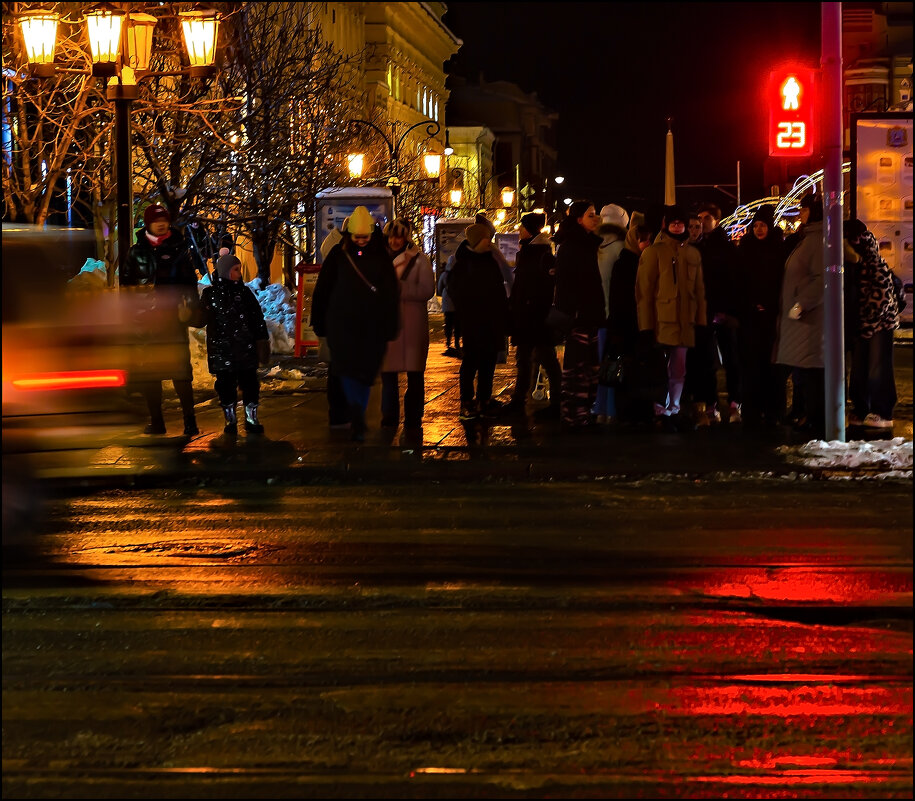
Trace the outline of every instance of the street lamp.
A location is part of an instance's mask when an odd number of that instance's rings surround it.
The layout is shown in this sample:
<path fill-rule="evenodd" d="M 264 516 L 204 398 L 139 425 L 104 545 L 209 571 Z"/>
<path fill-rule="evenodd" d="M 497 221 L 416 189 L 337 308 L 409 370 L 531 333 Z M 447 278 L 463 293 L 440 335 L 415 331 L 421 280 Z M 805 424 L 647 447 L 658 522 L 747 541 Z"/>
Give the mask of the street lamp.
<path fill-rule="evenodd" d="M 430 119 L 423 120 L 408 127 L 401 135 L 397 138 L 397 121 L 390 121 L 391 133 L 390 137 L 377 125 L 370 121 L 362 119 L 351 119 L 349 125 L 364 125 L 375 131 L 385 143 L 388 151 L 388 160 L 387 175 L 382 177 L 391 189 L 393 197 L 393 216 L 397 217 L 397 202 L 402 186 L 402 182 L 399 175 L 401 148 L 408 135 L 414 130 L 426 126 L 426 140 L 436 137 L 442 128 L 439 123 Z M 437 179 L 439 175 L 441 166 L 441 155 L 428 153 L 423 160 L 429 179 Z M 431 158 L 433 155 L 437 160 Z"/>
<path fill-rule="evenodd" d="M 23 36 L 32 75 L 36 77 L 44 78 L 53 76 L 55 70 L 54 63 L 57 29 L 60 17 L 57 13 L 43 10 L 27 11 L 20 15 L 20 26 Z"/>
<path fill-rule="evenodd" d="M 514 203 L 515 192 L 513 188 L 507 186 L 502 188 L 501 193 L 501 197 L 504 208 L 511 208 Z"/>
<path fill-rule="evenodd" d="M 118 266 L 123 265 L 132 242 L 133 218 L 130 105 L 138 96 L 137 80 L 149 76 L 187 75 L 191 77 L 210 77 L 214 72 L 215 51 L 220 15 L 214 10 L 201 7 L 189 12 L 180 12 L 190 66 L 186 69 L 169 72 L 152 72 L 148 70 L 156 18 L 148 14 L 132 13 L 108 3 L 102 3 L 87 10 L 83 15 L 90 46 L 93 76 L 109 78 L 106 96 L 115 106 L 115 151 L 114 168 L 116 180 L 118 248 Z M 60 15 L 49 11 L 26 11 L 17 16 L 25 43 L 31 74 L 37 78 L 51 78 L 58 70 L 54 63 L 56 37 Z M 114 269 L 109 267 L 108 285 L 114 284 Z M 80 71 L 61 67 L 62 72 Z"/>
<path fill-rule="evenodd" d="M 349 154 L 347 157 L 347 164 L 350 177 L 357 179 L 361 177 L 364 167 L 364 154 Z"/>
<path fill-rule="evenodd" d="M 455 167 L 450 170 L 452 185 L 450 196 L 452 206 L 456 208 L 465 205 L 469 206 L 474 205 L 479 209 L 486 205 L 484 182 L 476 176 L 474 172 L 462 167 Z M 465 183 L 469 177 L 476 185 L 475 189 L 476 193 L 475 197 L 465 192 Z M 465 204 L 464 194 L 468 194 Z M 476 203 L 470 203 L 475 199 Z"/>

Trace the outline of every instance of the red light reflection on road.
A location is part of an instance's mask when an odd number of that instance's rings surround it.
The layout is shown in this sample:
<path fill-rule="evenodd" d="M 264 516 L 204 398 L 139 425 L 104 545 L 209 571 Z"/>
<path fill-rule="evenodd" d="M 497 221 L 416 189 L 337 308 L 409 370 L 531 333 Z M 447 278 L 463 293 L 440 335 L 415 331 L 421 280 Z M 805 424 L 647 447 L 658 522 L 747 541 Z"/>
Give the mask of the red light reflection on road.
<path fill-rule="evenodd" d="M 877 605 L 895 601 L 912 603 L 912 571 L 902 571 L 818 568 L 738 569 L 729 575 L 727 571 L 709 572 L 697 589 L 707 596 L 726 598 L 744 598 L 765 601 L 823 603 L 827 602 L 860 605 Z"/>

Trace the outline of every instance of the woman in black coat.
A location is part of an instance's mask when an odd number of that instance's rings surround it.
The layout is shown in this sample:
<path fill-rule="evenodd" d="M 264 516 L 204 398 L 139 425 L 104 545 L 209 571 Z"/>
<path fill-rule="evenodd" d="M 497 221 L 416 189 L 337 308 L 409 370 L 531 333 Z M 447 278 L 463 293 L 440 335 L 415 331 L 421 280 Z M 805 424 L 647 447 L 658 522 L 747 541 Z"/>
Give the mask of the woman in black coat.
<path fill-rule="evenodd" d="M 327 337 L 335 375 L 340 377 L 351 416 L 352 438 L 363 442 L 365 434 L 365 415 L 371 387 L 379 373 L 388 343 L 397 337 L 399 320 L 399 289 L 394 265 L 386 249 L 384 238 L 365 206 L 359 206 L 348 219 L 342 240 L 331 249 L 323 263 L 313 294 L 311 323 L 316 335 Z"/>
<path fill-rule="evenodd" d="M 743 400 L 742 417 L 746 425 L 777 425 L 785 413 L 787 373 L 774 363 L 774 351 L 777 334 L 781 292 L 786 254 L 782 231 L 775 223 L 773 206 L 764 205 L 757 210 L 749 230 L 741 238 L 737 251 L 738 321 L 738 338 L 741 361 L 740 371 L 743 379 L 742 396 Z"/>
<path fill-rule="evenodd" d="M 591 201 L 575 201 L 562 221 L 554 238 L 558 248 L 556 258 L 556 304 L 560 310 L 572 318 L 572 329 L 566 336 L 562 378 L 561 405 L 561 421 L 564 427 L 571 430 L 588 427 L 593 424 L 591 412 L 596 396 L 599 365 L 598 332 L 606 320 L 603 286 L 598 264 L 598 249 L 603 240 L 595 233 L 602 221 Z"/>
<path fill-rule="evenodd" d="M 616 388 L 615 396 L 618 420 L 628 423 L 650 421 L 654 416 L 653 403 L 646 395 L 636 364 L 639 329 L 635 291 L 640 255 L 652 242 L 654 232 L 644 222 L 644 215 L 634 211 L 623 247 L 614 267 L 610 280 L 608 296 L 609 313 L 606 324 L 607 332 L 606 352 L 625 357 L 631 368 L 624 385 Z"/>
<path fill-rule="evenodd" d="M 461 322 L 463 341 L 462 359 L 459 378 L 461 408 L 460 419 L 466 422 L 481 416 L 492 417 L 498 412 L 492 398 L 493 381 L 498 352 L 505 347 L 505 337 L 508 332 L 508 302 L 501 270 L 491 248 L 491 230 L 483 224 L 474 224 L 465 229 L 465 238 L 456 251 L 454 264 L 449 274 L 448 290 Z M 476 378 L 476 393 L 473 385 Z"/>
<path fill-rule="evenodd" d="M 521 217 L 520 248 L 516 256 L 514 280 L 509 301 L 511 315 L 512 341 L 516 348 L 516 383 L 509 411 L 523 415 L 535 365 L 542 365 L 547 372 L 550 388 L 550 411 L 558 420 L 561 379 L 561 369 L 556 355 L 553 334 L 545 322 L 554 296 L 555 274 L 555 258 L 547 235 L 540 232 L 546 221 L 545 214 L 530 213 Z"/>

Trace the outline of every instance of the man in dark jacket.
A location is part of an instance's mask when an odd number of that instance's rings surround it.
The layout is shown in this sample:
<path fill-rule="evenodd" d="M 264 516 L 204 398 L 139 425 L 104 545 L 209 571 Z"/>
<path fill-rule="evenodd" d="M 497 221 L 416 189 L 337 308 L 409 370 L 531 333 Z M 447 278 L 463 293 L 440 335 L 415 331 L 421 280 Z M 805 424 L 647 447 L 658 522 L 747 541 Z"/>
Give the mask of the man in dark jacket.
<path fill-rule="evenodd" d="M 183 410 L 185 435 L 191 436 L 199 433 L 195 418 L 188 332 L 188 325 L 203 322 L 196 319 L 200 308 L 196 274 L 186 240 L 180 231 L 172 226 L 169 212 L 162 205 L 152 205 L 144 211 L 144 227 L 137 235 L 137 243 L 130 248 L 119 277 L 120 286 L 137 288 L 137 333 L 138 339 L 132 373 L 134 384 L 145 397 L 150 416 L 150 423 L 144 431 L 148 434 L 166 434 L 162 408 L 162 380 L 171 379 Z"/>
<path fill-rule="evenodd" d="M 741 394 L 737 337 L 738 291 L 736 284 L 737 258 L 736 248 L 719 224 L 722 214 L 717 204 L 705 203 L 698 212 L 703 228 L 701 239 L 695 245 L 701 253 L 703 274 L 706 290 L 708 325 L 697 333 L 697 343 L 687 367 L 690 393 L 699 406 L 697 414 L 702 413 L 702 404 L 708 422 L 719 422 L 717 379 L 718 353 L 725 370 L 730 422 L 740 422 Z"/>
<path fill-rule="evenodd" d="M 465 422 L 473 420 L 480 416 L 493 417 L 500 411 L 492 398 L 493 381 L 498 352 L 503 349 L 508 327 L 508 305 L 501 270 L 491 248 L 491 231 L 487 226 L 476 223 L 465 230 L 465 239 L 458 248 L 448 282 L 448 290 L 461 320 L 464 342 L 459 379 L 461 408 L 460 419 Z M 478 382 L 474 394 L 474 379 Z"/>
<path fill-rule="evenodd" d="M 558 420 L 561 379 L 561 369 L 556 353 L 552 333 L 546 323 L 546 318 L 553 301 L 555 277 L 555 261 L 548 236 L 541 232 L 546 220 L 545 214 L 529 213 L 521 217 L 520 248 L 517 254 L 512 292 L 509 300 L 512 328 L 512 342 L 516 348 L 516 378 L 514 392 L 507 411 L 513 414 L 524 414 L 533 371 L 539 364 L 547 371 L 550 389 L 550 409 Z"/>

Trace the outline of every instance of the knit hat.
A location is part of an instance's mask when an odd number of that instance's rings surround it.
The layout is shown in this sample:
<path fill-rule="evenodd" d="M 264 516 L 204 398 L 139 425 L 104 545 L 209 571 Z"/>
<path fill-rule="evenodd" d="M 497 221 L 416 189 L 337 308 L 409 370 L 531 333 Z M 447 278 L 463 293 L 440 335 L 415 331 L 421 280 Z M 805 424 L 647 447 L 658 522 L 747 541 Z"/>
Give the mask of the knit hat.
<path fill-rule="evenodd" d="M 351 235 L 364 236 L 371 235 L 375 226 L 375 222 L 367 208 L 364 206 L 357 206 L 349 217 L 346 223 L 346 229 Z"/>
<path fill-rule="evenodd" d="M 496 229 L 493 223 L 482 213 L 478 213 L 475 218 L 475 223 L 480 224 L 485 226 L 489 229 L 490 233 L 490 237 L 494 236 L 496 232 Z"/>
<path fill-rule="evenodd" d="M 775 225 L 774 214 L 774 207 L 770 204 L 766 204 L 759 207 L 756 211 L 752 220 L 753 223 L 760 221 L 766 224 L 768 228 L 772 229 Z"/>
<path fill-rule="evenodd" d="M 144 212 L 143 218 L 144 222 L 144 226 L 148 228 L 155 221 L 163 219 L 171 223 L 171 218 L 167 209 L 161 205 L 156 204 L 147 207 Z"/>
<path fill-rule="evenodd" d="M 665 206 L 665 213 L 664 217 L 665 221 L 665 227 L 669 227 L 674 221 L 679 221 L 685 224 L 688 220 L 688 215 L 677 205 Z"/>
<path fill-rule="evenodd" d="M 626 229 L 629 223 L 629 215 L 623 208 L 615 204 L 607 204 L 600 211 L 600 215 L 602 219 L 602 223 L 619 226 L 621 228 Z"/>
<path fill-rule="evenodd" d="M 482 242 L 491 240 L 492 234 L 488 226 L 478 223 L 468 226 L 465 230 L 465 238 L 470 248 L 477 251 Z"/>
<path fill-rule="evenodd" d="M 239 259 L 234 255 L 229 253 L 222 256 L 216 261 L 215 267 L 217 272 L 221 279 L 229 280 L 229 277 L 233 267 L 237 264 L 241 263 Z"/>
<path fill-rule="evenodd" d="M 522 216 L 520 222 L 522 226 L 533 236 L 537 236 L 546 223 L 546 215 L 541 213 L 535 213 L 531 212 Z"/>
<path fill-rule="evenodd" d="M 408 221 L 402 218 L 398 218 L 387 223 L 383 230 L 384 237 L 396 236 L 410 241 L 411 235 L 412 227 Z"/>

